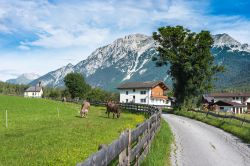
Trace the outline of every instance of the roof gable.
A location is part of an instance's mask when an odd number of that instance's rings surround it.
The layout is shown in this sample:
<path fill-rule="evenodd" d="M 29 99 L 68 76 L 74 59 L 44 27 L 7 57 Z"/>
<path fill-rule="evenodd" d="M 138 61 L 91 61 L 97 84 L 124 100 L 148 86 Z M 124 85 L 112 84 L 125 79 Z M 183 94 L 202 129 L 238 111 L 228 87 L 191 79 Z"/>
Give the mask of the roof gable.
<path fill-rule="evenodd" d="M 28 88 L 24 91 L 27 92 L 40 92 L 42 89 L 42 87 L 38 86 L 33 86 Z"/>
<path fill-rule="evenodd" d="M 157 86 L 158 85 L 164 89 L 165 90 L 169 89 L 168 88 L 162 81 L 152 81 L 150 82 L 129 82 L 121 84 L 116 88 L 119 89 L 136 89 L 149 88 L 153 88 Z"/>
<path fill-rule="evenodd" d="M 246 105 L 234 102 L 227 101 L 223 101 L 219 100 L 220 101 L 215 102 L 215 105 L 222 106 L 237 106 L 235 107 L 240 106 L 244 106 L 245 108 Z"/>

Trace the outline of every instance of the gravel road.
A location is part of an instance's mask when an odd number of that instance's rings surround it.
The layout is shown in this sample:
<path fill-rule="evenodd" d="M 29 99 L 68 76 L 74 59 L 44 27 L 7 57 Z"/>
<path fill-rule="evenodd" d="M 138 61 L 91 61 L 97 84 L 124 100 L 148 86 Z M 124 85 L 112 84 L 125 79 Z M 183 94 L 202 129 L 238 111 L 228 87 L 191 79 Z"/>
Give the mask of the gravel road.
<path fill-rule="evenodd" d="M 183 117 L 170 114 L 164 114 L 163 117 L 169 124 L 171 128 L 175 138 L 172 148 L 171 158 L 172 166 L 250 166 L 250 145 L 242 143 L 238 138 L 227 133 L 222 130 L 198 121 Z"/>

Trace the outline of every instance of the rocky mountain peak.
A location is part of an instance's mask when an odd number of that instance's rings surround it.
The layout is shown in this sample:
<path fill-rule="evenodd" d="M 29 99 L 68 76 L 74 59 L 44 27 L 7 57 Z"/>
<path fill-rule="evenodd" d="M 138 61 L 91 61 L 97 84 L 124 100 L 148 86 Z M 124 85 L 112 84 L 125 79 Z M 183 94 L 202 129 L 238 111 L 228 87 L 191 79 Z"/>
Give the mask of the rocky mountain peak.
<path fill-rule="evenodd" d="M 218 34 L 213 36 L 214 42 L 213 47 L 217 48 L 219 47 L 223 48 L 221 47 L 226 47 L 230 49 L 229 51 L 243 51 L 250 52 L 250 48 L 248 44 L 242 44 L 229 35 L 225 33 L 221 34 Z"/>
<path fill-rule="evenodd" d="M 214 45 L 217 46 L 225 46 L 223 45 L 230 46 L 239 46 L 242 44 L 236 40 L 229 35 L 225 33 L 221 34 L 214 35 Z"/>
<path fill-rule="evenodd" d="M 14 84 L 27 84 L 36 79 L 40 77 L 38 74 L 34 73 L 25 73 L 23 74 L 22 74 L 16 78 L 7 80 L 6 82 Z"/>
<path fill-rule="evenodd" d="M 156 68 L 154 62 L 152 62 L 152 56 L 157 54 L 155 42 L 152 37 L 141 34 L 133 34 L 120 38 L 105 46 L 98 48 L 89 55 L 88 58 L 80 62 L 74 66 L 70 64 L 45 75 L 36 80 L 36 82 L 41 80 L 45 86 L 57 87 L 64 86 L 63 78 L 69 73 L 74 72 L 83 74 L 89 84 L 96 87 L 101 87 L 107 89 L 115 89 L 116 86 L 122 82 L 127 81 L 142 81 L 163 80 L 171 83 L 171 78 L 166 73 L 169 67 Z M 246 58 L 250 54 L 244 51 L 250 47 L 246 44 L 242 44 L 227 34 L 219 34 L 214 36 L 213 37 L 215 42 L 211 51 L 216 58 L 216 62 L 221 64 L 226 63 L 232 63 L 229 59 L 233 57 L 237 59 L 242 58 Z M 225 63 L 225 59 L 230 61 L 226 62 Z M 235 69 L 238 65 L 234 65 Z M 233 55 L 228 57 L 227 55 Z"/>

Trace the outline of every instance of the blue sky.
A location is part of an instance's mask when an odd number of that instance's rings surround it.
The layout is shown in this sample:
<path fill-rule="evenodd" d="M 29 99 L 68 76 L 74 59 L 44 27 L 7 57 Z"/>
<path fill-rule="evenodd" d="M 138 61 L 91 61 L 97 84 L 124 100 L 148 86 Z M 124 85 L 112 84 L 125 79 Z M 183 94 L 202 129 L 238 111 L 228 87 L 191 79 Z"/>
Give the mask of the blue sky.
<path fill-rule="evenodd" d="M 92 0 L 90 1 L 82 0 L 0 0 L 0 80 L 4 80 L 15 77 L 23 73 L 33 72 L 41 75 L 65 65 L 71 63 L 75 64 L 84 59 L 93 51 L 98 47 L 109 43 L 117 38 L 122 37 L 128 34 L 139 33 L 150 35 L 160 26 L 175 25 L 181 25 L 197 32 L 203 29 L 211 31 L 212 34 L 223 33 L 227 33 L 242 43 L 250 43 L 250 1 L 246 0 L 143 0 L 98 0 Z"/>

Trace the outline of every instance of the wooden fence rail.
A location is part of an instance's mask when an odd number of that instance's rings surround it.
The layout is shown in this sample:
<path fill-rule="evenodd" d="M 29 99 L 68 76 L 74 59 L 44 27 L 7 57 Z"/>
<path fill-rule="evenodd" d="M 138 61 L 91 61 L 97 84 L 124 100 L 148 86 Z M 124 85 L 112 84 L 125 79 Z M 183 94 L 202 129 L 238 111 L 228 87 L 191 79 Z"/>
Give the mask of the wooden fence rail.
<path fill-rule="evenodd" d="M 152 140 L 153 140 L 156 133 L 160 129 L 161 112 L 158 108 L 147 105 L 136 104 L 130 103 L 120 103 L 121 108 L 136 112 L 148 113 L 151 117 L 139 125 L 135 129 L 123 131 L 118 139 L 114 141 L 110 144 L 108 146 L 104 147 L 84 161 L 85 162 L 78 163 L 77 166 L 105 166 L 109 164 L 115 160 L 118 159 L 119 166 L 139 165 L 143 160 L 149 151 L 151 144 Z M 91 102 L 92 105 L 98 105 L 102 106 L 107 103 L 95 102 Z"/>
<path fill-rule="evenodd" d="M 189 110 L 189 111 L 202 113 L 208 115 L 209 115 L 220 118 L 227 119 L 234 119 L 242 122 L 242 124 L 245 123 L 249 123 L 250 125 L 250 120 L 248 119 L 243 118 L 232 115 L 226 115 L 218 114 L 214 112 L 208 111 L 207 112 L 199 110 Z"/>

